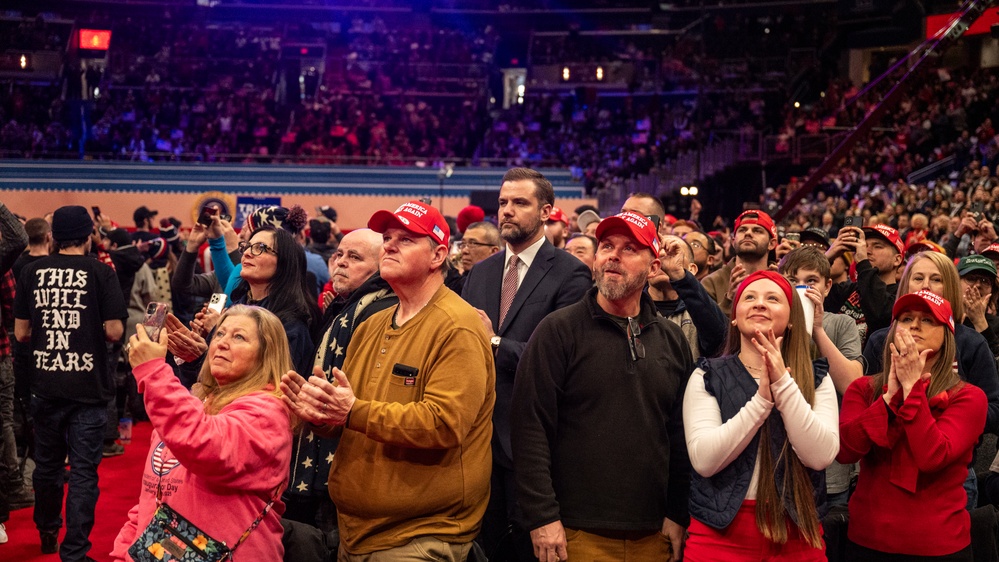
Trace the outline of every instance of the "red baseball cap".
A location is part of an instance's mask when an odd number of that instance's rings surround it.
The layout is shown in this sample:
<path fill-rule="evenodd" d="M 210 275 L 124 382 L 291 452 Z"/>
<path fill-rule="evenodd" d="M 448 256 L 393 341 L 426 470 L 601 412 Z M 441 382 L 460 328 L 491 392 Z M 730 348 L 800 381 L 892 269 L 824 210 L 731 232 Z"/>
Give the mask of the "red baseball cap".
<path fill-rule="evenodd" d="M 611 233 L 623 230 L 627 234 L 652 251 L 654 256 L 658 258 L 659 254 L 660 244 L 656 227 L 652 221 L 644 216 L 630 211 L 626 211 L 602 220 L 596 230 L 596 236 L 598 240 Z"/>
<path fill-rule="evenodd" d="M 742 224 L 755 224 L 760 226 L 768 231 L 772 239 L 776 239 L 777 233 L 775 225 L 771 217 L 766 213 L 760 210 L 747 210 L 738 216 L 735 222 L 735 230 L 738 230 Z"/>
<path fill-rule="evenodd" d="M 898 253 L 904 255 L 905 251 L 904 243 L 900 237 L 897 230 L 887 225 L 881 224 L 871 226 L 862 228 L 866 236 L 874 236 L 882 238 L 890 243 L 897 249 Z"/>
<path fill-rule="evenodd" d="M 999 258 L 999 244 L 991 244 L 982 251 L 980 255 L 987 256 L 985 255 L 991 254 L 998 258 Z"/>
<path fill-rule="evenodd" d="M 428 236 L 439 244 L 448 246 L 450 232 L 446 221 L 439 211 L 434 207 L 427 205 L 420 201 L 411 201 L 404 204 L 394 211 L 381 210 L 374 213 L 369 220 L 367 227 L 376 232 L 383 233 L 392 227 L 398 227 L 415 234 Z"/>
<path fill-rule="evenodd" d="M 553 207 L 547 220 L 550 222 L 558 221 L 559 222 L 563 222 L 567 227 L 569 224 L 568 218 L 566 215 L 559 207 Z"/>
<path fill-rule="evenodd" d="M 955 325 L 951 305 L 946 299 L 925 289 L 898 298 L 893 305 L 892 314 L 893 322 L 903 312 L 910 310 L 917 309 L 928 311 L 941 323 L 945 325 L 953 333 L 955 329 Z"/>

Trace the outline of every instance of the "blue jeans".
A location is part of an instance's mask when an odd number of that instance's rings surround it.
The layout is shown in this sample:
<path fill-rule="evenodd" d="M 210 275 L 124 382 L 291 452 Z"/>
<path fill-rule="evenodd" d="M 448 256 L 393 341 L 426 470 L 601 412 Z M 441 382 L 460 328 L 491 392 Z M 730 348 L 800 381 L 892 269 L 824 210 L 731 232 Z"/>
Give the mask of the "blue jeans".
<path fill-rule="evenodd" d="M 34 422 L 36 467 L 33 473 L 33 483 L 35 494 L 34 522 L 40 532 L 58 532 L 64 522 L 60 517 L 63 499 L 64 461 L 68 454 L 70 466 L 69 485 L 66 501 L 66 534 L 60 549 L 61 561 L 84 560 L 91 547 L 89 536 L 94 524 L 95 510 L 99 494 L 97 468 L 102 459 L 103 437 L 107 419 L 106 406 L 49 400 L 33 396 L 32 403 Z"/>
<path fill-rule="evenodd" d="M 9 520 L 9 494 L 19 491 L 22 487 L 16 484 L 20 475 L 13 424 L 14 388 L 14 378 L 12 357 L 8 356 L 0 358 L 0 525 Z"/>
<path fill-rule="evenodd" d="M 967 510 L 972 511 L 977 507 L 978 499 L 977 476 L 974 469 L 974 465 L 969 467 L 969 474 L 963 485 L 968 497 Z"/>

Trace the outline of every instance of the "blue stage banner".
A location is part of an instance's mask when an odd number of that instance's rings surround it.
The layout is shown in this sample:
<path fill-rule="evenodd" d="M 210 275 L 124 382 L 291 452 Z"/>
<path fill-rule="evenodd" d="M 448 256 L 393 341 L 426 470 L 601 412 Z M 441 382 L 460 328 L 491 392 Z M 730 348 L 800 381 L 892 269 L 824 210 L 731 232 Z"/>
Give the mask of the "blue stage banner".
<path fill-rule="evenodd" d="M 235 222 L 232 223 L 235 228 L 241 228 L 245 223 L 247 216 L 259 208 L 273 206 L 281 206 L 281 197 L 256 197 L 238 196 L 236 204 Z"/>

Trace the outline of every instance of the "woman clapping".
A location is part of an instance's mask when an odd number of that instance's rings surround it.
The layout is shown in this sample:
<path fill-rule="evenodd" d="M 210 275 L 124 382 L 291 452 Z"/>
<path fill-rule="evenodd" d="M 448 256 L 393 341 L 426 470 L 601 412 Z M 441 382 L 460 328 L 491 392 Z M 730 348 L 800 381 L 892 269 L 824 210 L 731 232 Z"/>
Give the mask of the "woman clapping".
<path fill-rule="evenodd" d="M 860 462 L 859 482 L 849 504 L 850 515 L 848 559 L 855 561 L 908 561 L 917 560 L 972 561 L 970 523 L 966 493 L 963 486 L 976 442 L 986 423 L 987 399 L 980 389 L 959 379 L 954 363 L 957 352 L 954 335 L 954 321 L 949 301 L 926 289 L 900 297 L 893 306 L 893 319 L 883 360 L 884 369 L 879 374 L 854 381 L 845 393 L 842 406 L 840 463 Z"/>
<path fill-rule="evenodd" d="M 684 559 L 689 562 L 718 561 L 826 561 L 819 513 L 825 497 L 824 469 L 831 464 L 838 448 L 838 407 L 833 380 L 827 376 L 825 360 L 811 361 L 810 341 L 800 300 L 786 279 L 773 272 L 759 271 L 746 278 L 737 289 L 726 356 L 700 361 L 689 381 L 684 398 L 683 413 L 686 439 L 692 467 L 690 508 L 691 522 Z"/>

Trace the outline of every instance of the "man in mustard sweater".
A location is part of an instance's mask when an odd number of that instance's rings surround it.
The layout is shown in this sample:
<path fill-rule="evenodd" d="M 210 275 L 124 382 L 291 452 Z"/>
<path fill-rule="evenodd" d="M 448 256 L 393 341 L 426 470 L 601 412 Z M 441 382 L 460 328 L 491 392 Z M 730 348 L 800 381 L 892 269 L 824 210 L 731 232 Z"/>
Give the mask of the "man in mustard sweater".
<path fill-rule="evenodd" d="M 338 509 L 341 540 L 338 561 L 353 562 L 406 559 L 465 561 L 488 503 L 491 460 L 492 415 L 495 398 L 495 376 L 490 345 L 483 324 L 475 310 L 443 284 L 449 248 L 449 227 L 436 209 L 416 200 L 393 211 L 378 211 L 369 219 L 368 228 L 384 234 L 379 271 L 399 298 L 399 304 L 374 315 L 358 327 L 349 345 L 343 371 L 333 368 L 334 383 L 328 382 L 320 367 L 307 382 L 291 372 L 281 384 L 295 413 L 312 423 L 342 430 L 341 440 L 330 471 L 329 492 Z"/>

